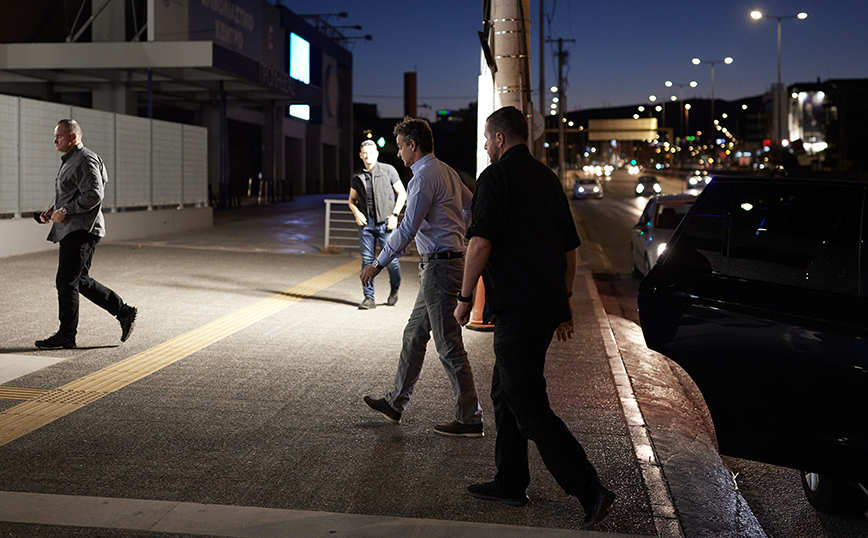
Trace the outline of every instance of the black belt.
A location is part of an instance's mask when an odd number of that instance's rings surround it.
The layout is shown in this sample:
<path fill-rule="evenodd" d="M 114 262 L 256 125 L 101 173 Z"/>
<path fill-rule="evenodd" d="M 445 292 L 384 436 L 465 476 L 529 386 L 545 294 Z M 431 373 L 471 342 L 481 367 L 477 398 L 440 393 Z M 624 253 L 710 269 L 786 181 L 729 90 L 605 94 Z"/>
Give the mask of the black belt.
<path fill-rule="evenodd" d="M 427 263 L 432 260 L 464 258 L 465 254 L 464 252 L 443 251 L 441 252 L 436 252 L 425 254 L 421 254 L 420 257 L 422 263 Z"/>

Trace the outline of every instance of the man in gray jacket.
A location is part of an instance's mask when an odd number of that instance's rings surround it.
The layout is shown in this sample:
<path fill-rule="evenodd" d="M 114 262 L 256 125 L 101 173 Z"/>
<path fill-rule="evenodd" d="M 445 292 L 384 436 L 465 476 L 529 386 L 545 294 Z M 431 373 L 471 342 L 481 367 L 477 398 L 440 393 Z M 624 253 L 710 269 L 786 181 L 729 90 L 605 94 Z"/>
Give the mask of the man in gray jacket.
<path fill-rule="evenodd" d="M 42 223 L 52 222 L 52 227 L 47 239 L 60 244 L 56 284 L 58 296 L 60 328 L 52 337 L 34 342 L 37 347 L 43 349 L 75 348 L 79 314 L 79 293 L 117 318 L 121 326 L 121 342 L 126 341 L 132 332 L 137 313 L 137 308 L 125 304 L 119 295 L 90 277 L 89 272 L 96 245 L 105 234 L 105 225 L 101 208 L 107 176 L 106 168 L 100 156 L 83 146 L 81 126 L 74 119 L 63 119 L 58 122 L 54 132 L 54 143 L 57 150 L 62 153 L 62 163 L 56 179 L 56 194 L 52 205 L 38 216 Z"/>

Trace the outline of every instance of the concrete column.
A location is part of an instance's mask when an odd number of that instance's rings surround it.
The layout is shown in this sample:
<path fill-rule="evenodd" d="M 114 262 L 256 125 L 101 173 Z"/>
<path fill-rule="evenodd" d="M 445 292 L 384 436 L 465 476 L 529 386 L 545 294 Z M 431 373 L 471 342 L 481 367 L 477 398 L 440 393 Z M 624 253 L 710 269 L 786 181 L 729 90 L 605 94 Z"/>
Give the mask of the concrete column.
<path fill-rule="evenodd" d="M 111 0 L 106 5 L 104 0 L 93 0 L 91 8 L 91 15 L 96 15 L 91 24 L 92 42 L 126 42 L 126 9 L 129 3 L 125 0 Z M 137 115 L 137 92 L 127 89 L 125 82 L 126 77 L 122 76 L 118 81 L 108 84 L 101 85 L 98 89 L 92 90 L 93 109 L 129 115 Z"/>
<path fill-rule="evenodd" d="M 530 60 L 529 56 L 530 46 L 529 18 L 530 0 L 494 0 L 492 5 L 493 43 L 492 51 L 497 65 L 495 76 L 495 110 L 505 106 L 513 106 L 526 113 L 531 112 L 526 109 L 530 89 Z"/>

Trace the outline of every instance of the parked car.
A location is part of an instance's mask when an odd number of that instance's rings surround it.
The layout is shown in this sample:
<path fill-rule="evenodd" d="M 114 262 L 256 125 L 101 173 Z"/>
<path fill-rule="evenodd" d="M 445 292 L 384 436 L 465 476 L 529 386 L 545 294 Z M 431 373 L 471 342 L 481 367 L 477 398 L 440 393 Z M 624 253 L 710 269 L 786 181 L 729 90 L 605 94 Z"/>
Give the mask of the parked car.
<path fill-rule="evenodd" d="M 711 414 L 721 453 L 799 469 L 805 494 L 813 507 L 826 512 L 864 512 L 868 507 L 868 330 L 868 208 L 868 183 L 778 178 L 718 177 L 702 191 L 662 256 L 639 286 L 639 313 L 646 344 L 684 367 L 702 393 Z"/>
<path fill-rule="evenodd" d="M 639 220 L 634 226 L 631 237 L 631 256 L 633 276 L 638 278 L 647 274 L 665 249 L 677 226 L 694 202 L 697 196 L 690 194 L 679 194 L 677 195 L 658 195 L 649 199 Z"/>
<path fill-rule="evenodd" d="M 604 195 L 602 182 L 599 178 L 595 177 L 589 178 L 576 178 L 573 189 L 573 197 L 576 199 L 582 199 L 592 197 L 599 199 Z"/>
<path fill-rule="evenodd" d="M 696 189 L 700 189 L 704 187 L 713 179 L 711 175 L 710 176 L 706 170 L 697 170 L 688 176 L 686 180 L 689 188 Z"/>
<path fill-rule="evenodd" d="M 638 176 L 635 188 L 635 195 L 638 196 L 642 195 L 647 196 L 662 193 L 662 188 L 656 176 L 650 175 Z"/>

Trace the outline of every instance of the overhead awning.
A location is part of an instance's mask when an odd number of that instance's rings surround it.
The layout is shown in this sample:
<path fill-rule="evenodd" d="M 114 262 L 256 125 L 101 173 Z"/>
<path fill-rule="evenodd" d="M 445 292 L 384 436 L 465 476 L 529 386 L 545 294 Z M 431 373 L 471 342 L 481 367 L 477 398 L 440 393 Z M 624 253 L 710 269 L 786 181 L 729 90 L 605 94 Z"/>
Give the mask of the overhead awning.
<path fill-rule="evenodd" d="M 213 101 L 222 83 L 229 99 L 256 105 L 276 104 L 312 103 L 321 101 L 321 88 L 294 80 L 284 71 L 258 62 L 211 41 L 186 41 L 174 42 L 158 41 L 154 42 L 100 42 L 0 44 L 0 85 L 46 83 L 52 84 L 54 92 L 82 92 L 104 88 L 106 84 L 121 84 L 136 91 L 146 92 L 148 87 L 148 70 L 151 70 L 153 102 L 185 107 Z"/>

